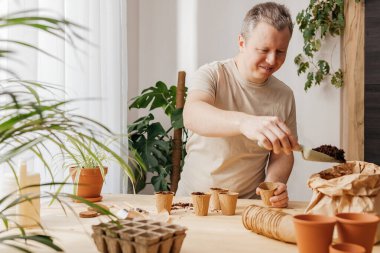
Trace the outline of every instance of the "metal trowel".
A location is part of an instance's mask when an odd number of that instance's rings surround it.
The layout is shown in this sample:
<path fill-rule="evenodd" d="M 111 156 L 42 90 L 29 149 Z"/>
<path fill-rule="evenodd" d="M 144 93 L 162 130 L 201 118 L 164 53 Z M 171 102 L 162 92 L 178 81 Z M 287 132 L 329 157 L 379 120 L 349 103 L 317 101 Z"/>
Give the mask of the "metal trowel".
<path fill-rule="evenodd" d="M 343 163 L 343 161 L 338 160 L 333 157 L 330 156 L 323 153 L 319 152 L 307 147 L 305 147 L 302 145 L 300 145 L 300 149 L 293 151 L 301 152 L 304 160 L 322 162 L 339 163 Z"/>
<path fill-rule="evenodd" d="M 306 147 L 302 145 L 299 145 L 299 148 L 292 151 L 301 152 L 302 154 L 302 156 L 304 160 L 321 162 L 338 163 L 343 163 L 343 161 L 338 160 L 333 157 L 330 156 L 320 152 L 314 150 L 310 148 Z M 259 142 L 258 141 L 258 145 L 263 148 L 265 147 Z"/>

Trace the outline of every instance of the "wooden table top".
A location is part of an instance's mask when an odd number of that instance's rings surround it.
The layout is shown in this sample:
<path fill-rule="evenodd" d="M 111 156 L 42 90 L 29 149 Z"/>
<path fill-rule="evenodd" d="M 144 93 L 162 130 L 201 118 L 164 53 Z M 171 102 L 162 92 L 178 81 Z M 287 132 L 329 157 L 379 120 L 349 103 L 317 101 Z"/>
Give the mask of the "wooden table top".
<path fill-rule="evenodd" d="M 249 205 L 254 204 L 261 205 L 261 201 L 257 200 L 238 199 L 236 215 L 232 216 L 224 216 L 220 213 L 210 211 L 208 216 L 200 217 L 194 215 L 193 211 L 183 209 L 172 211 L 171 218 L 171 222 L 185 226 L 188 228 L 187 234 L 182 247 L 181 253 L 248 253 L 257 252 L 270 253 L 274 252 L 283 253 L 298 253 L 296 245 L 282 242 L 258 235 L 256 233 L 246 230 L 243 225 L 241 215 L 244 209 Z M 79 218 L 69 211 L 67 215 L 62 210 L 56 203 L 52 207 L 42 207 L 41 220 L 47 232 L 54 237 L 56 241 L 66 252 L 73 253 L 92 253 L 97 252 L 96 247 L 91 237 L 92 230 L 90 225 L 108 221 L 103 215 L 95 218 Z M 105 195 L 101 203 L 110 206 L 116 206 L 119 208 L 126 208 L 130 206 L 138 207 L 153 213 L 155 212 L 154 199 L 154 195 Z M 293 214 L 302 213 L 306 206 L 306 202 L 290 202 L 289 207 L 283 211 Z M 86 210 L 85 205 L 71 202 L 70 203 L 76 213 Z M 175 197 L 174 202 L 190 202 L 190 198 L 179 198 Z M 380 246 L 378 245 L 373 248 L 373 253 L 380 253 Z M 48 249 L 39 249 L 34 252 L 55 252 Z M 7 248 L 7 252 L 17 252 Z M 3 247 L 0 247 L 0 252 L 3 252 Z"/>

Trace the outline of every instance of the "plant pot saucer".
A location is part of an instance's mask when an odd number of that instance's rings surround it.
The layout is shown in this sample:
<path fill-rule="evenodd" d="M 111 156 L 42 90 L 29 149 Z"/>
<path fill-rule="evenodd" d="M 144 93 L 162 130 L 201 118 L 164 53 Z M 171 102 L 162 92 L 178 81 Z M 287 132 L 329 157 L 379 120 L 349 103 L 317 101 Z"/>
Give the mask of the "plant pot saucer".
<path fill-rule="evenodd" d="M 92 202 L 101 202 L 101 201 L 103 197 L 101 196 L 97 196 L 99 197 L 87 198 L 83 198 L 86 200 Z M 78 203 L 82 203 L 81 202 L 80 200 L 74 200 L 74 202 Z"/>

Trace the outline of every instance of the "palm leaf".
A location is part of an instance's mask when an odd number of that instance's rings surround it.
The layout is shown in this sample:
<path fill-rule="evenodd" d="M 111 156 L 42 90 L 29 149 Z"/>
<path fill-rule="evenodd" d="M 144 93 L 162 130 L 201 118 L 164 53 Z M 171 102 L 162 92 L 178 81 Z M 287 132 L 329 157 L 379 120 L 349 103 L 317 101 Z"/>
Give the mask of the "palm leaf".
<path fill-rule="evenodd" d="M 103 169 L 103 159 L 96 150 L 102 151 L 119 164 L 127 176 L 135 183 L 135 174 L 127 162 L 131 161 L 135 164 L 139 164 L 142 171 L 145 167 L 140 165 L 141 159 L 134 160 L 130 158 L 126 161 L 111 148 L 105 144 L 104 140 L 108 138 L 116 138 L 109 128 L 102 124 L 89 118 L 74 114 L 65 108 L 75 102 L 74 100 L 47 99 L 40 95 L 44 92 L 54 96 L 57 90 L 63 93 L 57 86 L 26 80 L 21 80 L 13 70 L 0 65 L 0 70 L 15 78 L 0 81 L 0 164 L 4 163 L 9 165 L 18 181 L 14 168 L 14 158 L 26 151 L 32 151 L 43 164 L 51 176 L 53 183 L 45 184 L 51 187 L 55 186 L 59 189 L 54 193 L 48 193 L 38 196 L 20 196 L 8 203 L 0 212 L 0 217 L 8 232 L 16 232 L 18 234 L 2 236 L 4 231 L 0 231 L 0 243 L 23 252 L 32 252 L 24 244 L 28 241 L 33 241 L 57 251 L 63 251 L 53 241 L 51 237 L 44 235 L 29 234 L 13 220 L 18 215 L 14 214 L 5 214 L 8 209 L 26 201 L 30 201 L 34 198 L 41 198 L 50 197 L 58 202 L 65 213 L 67 208 L 73 211 L 71 206 L 61 199 L 62 196 L 78 200 L 92 207 L 96 207 L 96 205 L 73 195 L 65 194 L 60 192 L 69 176 L 61 183 L 54 183 L 53 171 L 45 154 L 52 156 L 48 147 L 48 143 L 58 148 L 63 159 L 70 159 L 78 164 L 82 159 L 92 159 Z M 22 26 L 39 30 L 58 38 L 63 39 L 77 50 L 75 40 L 86 40 L 79 32 L 86 28 L 62 18 L 53 18 L 37 15 L 42 10 L 32 9 L 15 12 L 0 18 L 0 29 Z M 17 61 L 15 50 L 20 47 L 28 48 L 42 53 L 52 58 L 59 60 L 59 58 L 40 48 L 25 41 L 0 39 L 0 42 L 14 45 L 14 50 L 0 48 L 0 58 Z M 81 150 L 80 156 L 67 147 L 68 141 Z M 107 215 L 111 218 L 116 218 L 108 211 L 97 207 L 98 211 Z M 13 197 L 11 193 L 0 199 L 0 204 Z M 15 224 L 18 230 L 10 229 L 10 223 Z M 125 148 L 119 145 L 117 148 L 122 152 Z"/>

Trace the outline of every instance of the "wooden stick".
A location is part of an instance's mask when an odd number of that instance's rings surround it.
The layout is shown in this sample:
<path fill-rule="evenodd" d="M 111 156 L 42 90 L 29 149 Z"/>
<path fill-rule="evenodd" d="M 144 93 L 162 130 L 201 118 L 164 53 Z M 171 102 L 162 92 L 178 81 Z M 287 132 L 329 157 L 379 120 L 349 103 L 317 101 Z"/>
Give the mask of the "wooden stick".
<path fill-rule="evenodd" d="M 180 174 L 182 155 L 182 129 L 175 129 L 174 132 L 173 142 L 172 161 L 171 183 L 170 190 L 176 192 L 180 178 Z M 176 108 L 181 110 L 184 106 L 185 100 L 185 80 L 186 74 L 183 70 L 178 73 L 178 80 L 176 94 Z"/>

